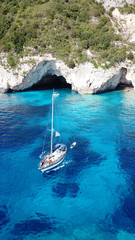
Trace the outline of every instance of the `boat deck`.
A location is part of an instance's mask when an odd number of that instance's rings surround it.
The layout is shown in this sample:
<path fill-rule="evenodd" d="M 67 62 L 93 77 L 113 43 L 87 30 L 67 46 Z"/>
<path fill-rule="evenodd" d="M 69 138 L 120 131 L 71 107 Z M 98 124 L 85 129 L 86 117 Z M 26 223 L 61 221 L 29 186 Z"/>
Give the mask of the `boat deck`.
<path fill-rule="evenodd" d="M 56 164 L 58 162 L 62 159 L 63 159 L 67 151 L 67 147 L 66 146 L 63 150 L 58 148 L 58 149 L 55 150 L 52 154 L 48 154 L 43 160 L 40 165 L 40 169 L 45 168 L 52 165 Z"/>

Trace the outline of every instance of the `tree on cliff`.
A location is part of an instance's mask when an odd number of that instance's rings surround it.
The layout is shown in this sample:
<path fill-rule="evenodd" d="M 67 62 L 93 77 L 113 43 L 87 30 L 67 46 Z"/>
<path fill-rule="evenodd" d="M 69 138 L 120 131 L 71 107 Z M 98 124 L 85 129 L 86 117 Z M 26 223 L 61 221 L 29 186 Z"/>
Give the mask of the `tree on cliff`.
<path fill-rule="evenodd" d="M 119 53 L 124 51 L 123 50 L 122 38 L 115 33 L 111 23 L 110 18 L 103 7 L 102 3 L 98 3 L 94 0 L 37 0 L 22 0 L 18 1 L 14 0 L 1 0 L 0 4 L 0 51 L 12 53 L 16 53 L 21 55 L 29 53 L 28 47 L 34 48 L 38 53 L 50 53 L 66 62 L 71 64 L 71 58 L 73 63 L 80 63 L 89 60 L 86 52 L 89 48 L 97 62 L 101 63 L 104 62 L 109 61 L 111 66 L 115 64 L 117 48 L 115 42 L 117 41 L 121 41 L 121 46 L 119 46 Z M 122 61 L 123 57 L 118 59 Z"/>

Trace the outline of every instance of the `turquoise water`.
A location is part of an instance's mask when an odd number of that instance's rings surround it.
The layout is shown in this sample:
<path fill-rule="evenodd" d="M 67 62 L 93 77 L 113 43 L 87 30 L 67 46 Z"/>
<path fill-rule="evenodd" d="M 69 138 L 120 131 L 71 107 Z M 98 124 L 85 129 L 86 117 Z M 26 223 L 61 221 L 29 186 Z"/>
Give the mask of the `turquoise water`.
<path fill-rule="evenodd" d="M 5 94 L 0 94 L 0 154 L 1 152 L 0 166 L 0 239 L 9 240 L 75 240 L 131 240 L 135 239 L 135 120 L 135 91 L 124 92 L 119 91 L 96 95 L 80 95 L 67 89 L 57 89 L 60 94 L 55 100 L 55 108 L 54 121 L 57 129 L 61 134 L 61 142 L 68 146 L 68 151 L 64 161 L 55 171 L 42 174 L 38 169 L 39 159 L 43 145 L 46 127 L 49 128 L 48 120 L 50 116 L 51 96 L 52 90 Z M 50 135 L 48 130 L 46 141 L 46 150 L 48 150 L 50 145 Z M 71 151 L 70 144 L 76 141 L 77 144 Z"/>

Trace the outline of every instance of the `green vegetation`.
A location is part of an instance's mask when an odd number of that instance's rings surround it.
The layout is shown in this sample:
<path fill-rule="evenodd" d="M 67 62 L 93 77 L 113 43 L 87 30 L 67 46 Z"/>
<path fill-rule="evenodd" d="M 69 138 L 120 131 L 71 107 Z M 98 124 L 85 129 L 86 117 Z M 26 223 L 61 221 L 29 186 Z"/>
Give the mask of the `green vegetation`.
<path fill-rule="evenodd" d="M 14 67 L 16 64 L 15 60 L 12 54 L 11 53 L 8 55 L 7 62 L 11 67 Z"/>
<path fill-rule="evenodd" d="M 122 13 L 126 13 L 130 14 L 131 13 L 135 13 L 135 4 L 130 4 L 126 3 L 124 6 L 124 7 L 119 8 L 120 12 Z"/>
<path fill-rule="evenodd" d="M 129 52 L 129 54 L 127 56 L 128 59 L 132 61 L 134 58 L 134 56 L 132 52 Z"/>
<path fill-rule="evenodd" d="M 75 63 L 74 63 L 73 59 L 70 59 L 67 63 L 67 64 L 69 67 L 70 68 L 74 68 L 75 67 Z"/>
<path fill-rule="evenodd" d="M 127 57 L 128 48 L 124 47 L 122 38 L 114 32 L 109 18 L 105 12 L 105 10 L 101 3 L 98 3 L 94 0 L 36 0 L 0 0 L 0 51 L 4 51 L 9 53 L 8 58 L 8 64 L 13 67 L 16 63 L 15 58 L 16 54 L 20 56 L 31 54 L 34 48 L 36 53 L 51 53 L 56 57 L 60 58 L 72 68 L 77 64 L 83 63 L 89 59 L 85 51 L 89 49 L 92 52 L 94 59 L 90 60 L 97 66 L 104 63 L 106 67 L 114 66 L 116 62 L 124 61 Z M 117 41 L 121 43 L 119 49 L 114 45 Z M 132 56 L 128 55 L 128 59 L 132 60 Z"/>

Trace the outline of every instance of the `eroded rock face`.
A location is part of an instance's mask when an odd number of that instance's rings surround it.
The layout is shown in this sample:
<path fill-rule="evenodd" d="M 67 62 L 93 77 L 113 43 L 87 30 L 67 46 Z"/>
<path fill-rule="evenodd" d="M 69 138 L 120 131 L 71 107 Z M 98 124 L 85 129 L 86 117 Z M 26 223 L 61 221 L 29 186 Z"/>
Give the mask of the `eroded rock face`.
<path fill-rule="evenodd" d="M 134 2 L 134 0 L 95 0 L 98 2 L 103 2 L 103 5 L 107 11 L 108 10 L 112 7 L 116 7 L 114 8 L 118 7 L 122 7 L 126 4 L 124 3 L 133 4 Z"/>
<path fill-rule="evenodd" d="M 92 94 L 99 93 L 107 91 L 111 91 L 115 89 L 122 79 L 124 79 L 125 83 L 127 81 L 125 77 L 123 78 L 123 73 L 125 73 L 125 69 L 121 68 L 119 72 L 116 75 L 116 70 L 115 68 L 108 70 L 104 70 L 101 68 L 96 68 L 90 63 L 81 64 L 80 66 L 73 69 L 67 69 L 67 67 L 61 69 L 61 67 L 58 63 L 53 60 L 49 60 L 51 61 L 43 61 L 38 64 L 38 65 L 33 67 L 23 79 L 23 81 L 19 84 L 12 87 L 12 91 L 13 90 L 17 91 L 27 89 L 39 82 L 44 76 L 44 84 L 48 84 L 48 81 L 50 81 L 48 77 L 50 75 L 63 76 L 66 80 L 68 84 L 71 84 L 73 90 L 77 91 L 81 94 Z"/>
<path fill-rule="evenodd" d="M 36 66 L 34 66 L 24 78 L 22 82 L 19 84 L 11 88 L 16 91 L 26 89 L 39 82 L 44 76 L 44 84 L 47 84 L 49 80 L 48 75 L 52 75 L 61 76 L 65 79 L 66 79 L 67 83 L 72 85 L 71 86 L 72 90 L 79 92 L 81 94 L 92 94 L 104 92 L 113 90 L 122 82 L 125 84 L 130 84 L 131 82 L 132 81 L 126 79 L 126 77 L 127 69 L 122 67 L 120 70 L 116 71 L 116 67 L 108 70 L 104 70 L 101 68 L 95 68 L 92 64 L 88 62 L 84 64 L 81 64 L 80 66 L 73 69 L 69 69 L 65 64 L 65 67 L 58 62 L 53 60 L 49 60 L 51 61 L 43 61 Z"/>
<path fill-rule="evenodd" d="M 120 32 L 122 36 L 123 37 L 130 42 L 135 42 L 135 14 L 121 14 L 117 8 L 112 12 L 112 15 L 115 21 L 118 25 L 120 29 Z"/>
<path fill-rule="evenodd" d="M 79 88 L 78 91 L 81 94 L 92 94 L 101 93 L 109 91 L 112 91 L 116 89 L 119 83 L 120 84 L 122 80 L 123 79 L 124 79 L 124 83 L 128 85 L 132 84 L 131 83 L 131 81 L 129 81 L 126 79 L 126 75 L 127 69 L 122 67 L 118 73 L 119 74 L 113 74 L 113 70 L 112 72 L 108 70 L 105 71 L 101 69 L 97 70 L 93 75 L 92 73 L 89 77 L 89 80 L 86 81 L 86 83 L 85 87 Z"/>
<path fill-rule="evenodd" d="M 5 92 L 10 90 L 17 91 L 21 91 L 29 88 L 38 83 L 47 84 L 51 84 L 51 79 L 47 76 L 56 76 L 60 77 L 60 81 L 71 85 L 72 90 L 79 92 L 81 94 L 92 94 L 115 90 L 119 83 L 130 84 L 132 83 L 135 87 L 134 78 L 135 80 L 135 75 L 134 68 L 135 70 L 135 65 L 133 65 L 126 71 L 123 65 L 119 65 L 115 68 L 116 67 L 110 68 L 112 69 L 95 68 L 92 63 L 88 62 L 81 64 L 73 69 L 68 68 L 63 62 L 53 58 L 47 59 L 44 56 L 37 61 L 34 66 L 30 65 L 25 66 L 28 72 L 24 77 L 21 77 L 20 71 L 17 76 L 14 71 L 7 71 L 0 66 L 0 91 Z M 54 77 L 54 81 L 59 79 Z"/>
<path fill-rule="evenodd" d="M 124 63 L 110 69 L 95 68 L 90 62 L 86 62 L 85 64 L 81 64 L 73 69 L 68 68 L 63 62 L 52 57 L 50 53 L 42 56 L 25 57 L 20 60 L 20 65 L 15 69 L 8 69 L 8 66 L 5 65 L 5 67 L 0 65 L 0 92 L 15 91 L 19 91 L 27 89 L 31 87 L 39 82 L 43 84 L 49 84 L 50 78 L 47 76 L 55 76 L 62 77 L 67 83 L 71 85 L 72 90 L 79 92 L 81 94 L 91 94 L 114 90 L 119 84 L 131 85 L 131 82 L 135 89 L 135 64 L 131 65 L 128 61 Z M 112 17 L 113 24 L 117 23 L 121 32 L 122 36 L 127 40 L 133 43 L 135 42 L 135 14 L 120 14 L 119 10 L 115 9 L 112 13 L 113 19 Z M 134 0 L 95 0 L 98 2 L 102 1 L 105 8 L 108 10 L 112 7 L 120 7 L 124 6 L 126 2 L 129 4 L 134 3 Z M 128 65 L 127 70 L 123 70 L 126 65 Z M 2 61 L 4 55 L 0 53 Z M 35 64 L 31 62 L 35 60 Z"/>
<path fill-rule="evenodd" d="M 130 4 L 134 4 L 135 2 L 134 0 L 101 0 L 95 0 L 98 2 L 103 2 L 103 6 L 104 6 L 106 10 L 108 10 L 112 7 L 114 7 L 115 8 L 113 12 L 112 13 L 113 18 L 115 23 L 119 26 L 120 32 L 120 33 L 122 36 L 123 37 L 130 42 L 135 42 L 135 14 L 125 14 L 127 13 L 122 14 L 119 12 L 118 7 L 122 7 L 126 4 L 124 3 Z"/>
<path fill-rule="evenodd" d="M 37 66 L 35 65 L 28 73 L 19 84 L 12 87 L 12 90 L 16 90 L 15 91 L 27 89 L 31 87 L 35 84 L 39 82 L 42 78 L 46 76 L 51 75 L 61 76 L 61 73 L 59 69 L 57 68 L 54 60 L 49 60 L 51 61 L 44 61 L 40 62 Z M 45 81 L 44 79 L 44 83 L 45 85 Z M 47 82 L 47 79 L 46 80 Z"/>

